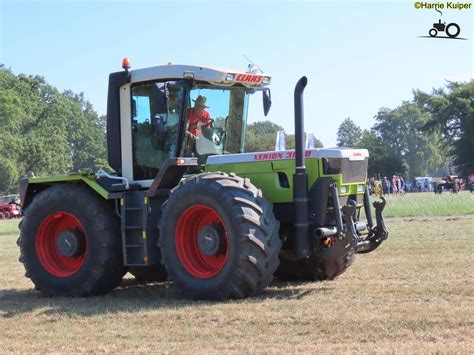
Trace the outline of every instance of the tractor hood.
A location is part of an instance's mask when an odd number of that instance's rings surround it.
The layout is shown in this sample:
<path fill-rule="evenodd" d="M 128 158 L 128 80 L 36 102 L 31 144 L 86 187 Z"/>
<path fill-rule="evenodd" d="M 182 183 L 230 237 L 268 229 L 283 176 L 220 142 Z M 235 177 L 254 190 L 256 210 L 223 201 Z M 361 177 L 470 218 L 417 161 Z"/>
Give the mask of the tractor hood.
<path fill-rule="evenodd" d="M 284 151 L 256 152 L 239 154 L 218 155 L 208 157 L 206 165 L 229 164 L 263 161 L 286 160 L 295 159 L 295 150 L 286 150 Z M 369 153 L 367 149 L 332 148 L 321 148 L 319 149 L 309 149 L 305 150 L 305 158 L 314 158 L 318 159 L 327 158 L 347 158 L 351 161 L 358 161 L 363 160 L 369 157 Z"/>

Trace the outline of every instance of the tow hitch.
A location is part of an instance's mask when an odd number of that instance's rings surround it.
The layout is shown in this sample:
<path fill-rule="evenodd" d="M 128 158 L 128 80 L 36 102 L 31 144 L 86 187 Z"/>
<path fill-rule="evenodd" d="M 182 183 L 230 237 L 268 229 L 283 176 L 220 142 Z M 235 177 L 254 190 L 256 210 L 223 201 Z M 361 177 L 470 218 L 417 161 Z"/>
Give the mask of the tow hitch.
<path fill-rule="evenodd" d="M 328 187 L 331 192 L 336 226 L 332 226 L 322 227 L 314 229 L 314 237 L 322 241 L 323 247 L 318 249 L 317 252 L 322 259 L 331 260 L 335 260 L 348 253 L 349 249 L 353 249 L 357 253 L 367 253 L 376 249 L 388 236 L 388 231 L 385 225 L 382 213 L 387 201 L 381 196 L 381 201 L 374 201 L 373 205 L 375 209 L 376 221 L 376 226 L 374 226 L 371 213 L 369 196 L 367 188 L 364 197 L 364 208 L 367 219 L 367 223 L 355 222 L 354 218 L 356 214 L 357 206 L 356 202 L 350 198 L 346 206 L 340 207 L 336 184 L 331 182 Z"/>
<path fill-rule="evenodd" d="M 369 233 L 367 238 L 357 243 L 356 248 L 356 253 L 367 253 L 372 251 L 376 249 L 382 242 L 388 238 L 388 231 L 385 225 L 383 216 L 382 212 L 386 204 L 386 200 L 381 196 L 381 201 L 374 201 L 373 205 L 375 209 L 376 219 L 377 225 L 372 228 L 369 225 Z"/>

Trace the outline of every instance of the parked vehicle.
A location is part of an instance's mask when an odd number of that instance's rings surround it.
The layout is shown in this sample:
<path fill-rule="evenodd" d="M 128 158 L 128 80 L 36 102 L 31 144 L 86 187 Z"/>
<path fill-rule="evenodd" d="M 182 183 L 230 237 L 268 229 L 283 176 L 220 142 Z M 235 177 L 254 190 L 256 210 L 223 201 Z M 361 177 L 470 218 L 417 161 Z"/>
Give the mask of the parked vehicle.
<path fill-rule="evenodd" d="M 21 208 L 15 203 L 9 203 L 5 204 L 0 204 L 0 218 L 3 219 L 20 218 L 21 216 Z"/>
<path fill-rule="evenodd" d="M 453 193 L 458 193 L 460 190 L 461 186 L 461 182 L 458 176 L 456 175 L 449 175 L 440 180 L 435 183 L 435 188 L 434 190 L 435 194 L 440 194 L 445 190 L 449 191 L 449 190 Z"/>

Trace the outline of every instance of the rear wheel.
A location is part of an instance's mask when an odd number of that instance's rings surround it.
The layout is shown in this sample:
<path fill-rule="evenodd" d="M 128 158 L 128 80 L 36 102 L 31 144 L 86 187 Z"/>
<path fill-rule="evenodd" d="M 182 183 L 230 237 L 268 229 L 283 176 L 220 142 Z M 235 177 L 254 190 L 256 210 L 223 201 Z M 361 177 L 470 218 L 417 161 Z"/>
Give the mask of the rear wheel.
<path fill-rule="evenodd" d="M 280 256 L 280 265 L 275 275 L 279 279 L 283 281 L 314 281 L 333 280 L 338 276 L 345 272 L 354 261 L 356 256 L 352 251 L 336 260 L 322 260 L 315 255 L 313 255 L 305 259 L 295 259 L 291 254 L 282 252 Z"/>
<path fill-rule="evenodd" d="M 205 299 L 243 298 L 251 294 L 258 294 L 272 282 L 274 272 L 278 266 L 278 256 L 281 244 L 278 234 L 279 224 L 274 217 L 271 204 L 262 197 L 262 192 L 247 180 L 233 174 L 217 173 L 203 173 L 186 180 L 172 190 L 168 200 L 163 206 L 163 214 L 159 225 L 160 232 L 159 243 L 162 254 L 162 261 L 168 273 L 178 289 L 185 297 Z"/>
<path fill-rule="evenodd" d="M 26 211 L 20 227 L 21 233 L 17 243 L 20 247 L 20 260 L 24 265 L 27 277 L 47 296 L 87 296 L 109 292 L 120 283 L 125 272 L 123 266 L 119 222 L 108 203 L 84 186 L 69 184 L 54 186 L 38 194 Z"/>

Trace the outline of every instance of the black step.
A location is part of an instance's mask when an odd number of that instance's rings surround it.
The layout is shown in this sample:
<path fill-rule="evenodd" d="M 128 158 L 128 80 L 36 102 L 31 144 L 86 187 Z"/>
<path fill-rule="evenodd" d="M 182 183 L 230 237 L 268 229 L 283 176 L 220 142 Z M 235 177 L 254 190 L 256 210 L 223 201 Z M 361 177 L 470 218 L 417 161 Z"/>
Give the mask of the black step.
<path fill-rule="evenodd" d="M 147 265 L 148 255 L 149 254 L 148 249 L 147 240 L 143 238 L 143 232 L 146 231 L 146 213 L 147 211 L 145 201 L 145 192 L 136 191 L 124 194 L 122 202 L 122 220 L 121 222 L 124 264 L 128 266 L 133 265 L 142 266 Z"/>

